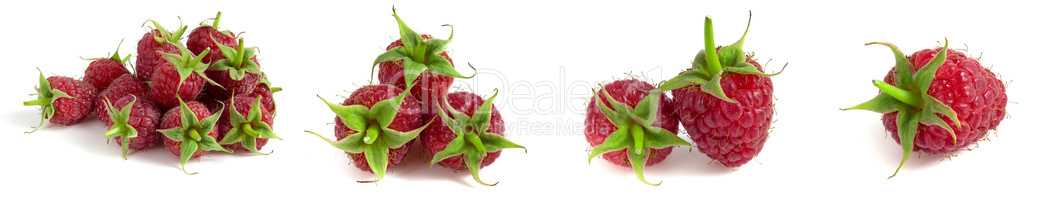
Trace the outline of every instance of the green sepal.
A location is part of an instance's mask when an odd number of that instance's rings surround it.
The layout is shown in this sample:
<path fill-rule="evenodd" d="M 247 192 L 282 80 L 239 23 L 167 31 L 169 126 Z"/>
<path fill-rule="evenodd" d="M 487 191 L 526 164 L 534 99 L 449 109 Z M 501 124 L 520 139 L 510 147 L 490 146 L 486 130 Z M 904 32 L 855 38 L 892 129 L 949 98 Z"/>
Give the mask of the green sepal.
<path fill-rule="evenodd" d="M 182 37 L 188 29 L 188 26 L 180 24 L 178 28 L 173 31 L 169 31 L 158 22 L 154 20 L 147 20 L 147 23 L 151 24 L 153 29 L 156 29 L 159 34 L 160 35 L 154 34 L 154 38 L 155 42 L 163 44 L 169 43 L 178 45 L 182 42 L 180 41 Z"/>
<path fill-rule="evenodd" d="M 108 58 L 109 59 L 113 61 L 117 62 L 122 66 L 126 66 L 126 64 L 132 56 L 132 54 L 127 54 L 126 56 L 122 57 L 120 55 L 119 50 L 124 40 L 122 38 L 118 44 L 114 51 Z"/>
<path fill-rule="evenodd" d="M 491 183 L 484 181 L 480 178 L 479 172 L 481 165 L 481 163 L 487 154 L 487 152 L 475 150 L 468 150 L 463 153 L 463 161 L 467 167 L 468 171 L 470 171 L 471 175 L 476 182 L 482 185 L 489 186 L 494 186 L 498 184 L 498 181 Z"/>
<path fill-rule="evenodd" d="M 390 49 L 377 57 L 372 64 L 372 74 L 374 74 L 375 67 L 379 64 L 385 62 L 394 62 L 399 61 L 402 63 L 406 85 L 412 85 L 420 73 L 428 71 L 438 74 L 467 79 L 476 75 L 476 69 L 474 69 L 474 74 L 469 76 L 465 76 L 454 68 L 449 60 L 441 55 L 454 36 L 454 28 L 450 25 L 445 24 L 450 30 L 448 39 L 426 39 L 409 27 L 399 16 L 394 7 L 393 15 L 398 25 L 400 35 L 400 39 L 402 46 Z"/>
<path fill-rule="evenodd" d="M 238 45 L 236 48 L 227 46 L 217 42 L 219 49 L 223 55 L 224 59 L 220 59 L 210 66 L 210 70 L 224 71 L 228 71 L 229 77 L 233 80 L 242 80 L 247 73 L 262 74 L 258 64 L 252 59 L 255 55 L 257 51 L 255 47 L 245 48 L 243 38 L 238 39 Z"/>
<path fill-rule="evenodd" d="M 204 72 L 209 68 L 209 64 L 201 61 L 208 55 L 211 49 L 206 49 L 195 56 L 189 49 L 181 45 L 176 45 L 179 50 L 179 54 L 164 53 L 163 58 L 175 68 L 179 76 L 179 80 L 177 88 L 180 88 L 184 81 L 191 75 L 195 74 L 209 83 L 215 86 L 222 87 L 222 86 L 210 79 Z"/>
<path fill-rule="evenodd" d="M 700 70 L 686 70 L 676 76 L 664 81 L 659 84 L 658 88 L 663 91 L 668 91 L 672 90 L 686 87 L 694 85 L 702 85 L 709 81 L 708 80 L 709 75 L 705 74 L 707 72 Z"/>
<path fill-rule="evenodd" d="M 691 144 L 677 136 L 677 134 L 657 126 L 656 122 L 659 112 L 660 99 L 663 93 L 663 89 L 653 89 L 635 106 L 631 107 L 617 100 L 605 91 L 595 92 L 593 101 L 605 117 L 615 125 L 616 129 L 600 144 L 593 147 L 588 156 L 589 163 L 593 158 L 606 153 L 623 150 L 628 154 L 629 161 L 638 179 L 644 183 L 651 185 L 660 185 L 648 181 L 644 176 L 644 165 L 651 150 L 679 146 L 691 146 Z M 607 104 L 601 99 L 608 100 Z"/>
<path fill-rule="evenodd" d="M 208 134 L 215 130 L 218 121 L 225 109 L 221 108 L 216 112 L 206 117 L 202 120 L 198 120 L 196 115 L 180 97 L 179 99 L 179 109 L 181 126 L 157 131 L 172 140 L 180 142 L 180 169 L 187 174 L 192 175 L 198 173 L 194 172 L 190 172 L 185 169 L 185 164 L 189 161 L 193 154 L 199 151 L 218 151 L 232 153 L 228 150 L 223 148 L 216 140 L 216 139 Z"/>
<path fill-rule="evenodd" d="M 281 139 L 272 130 L 272 128 L 262 119 L 264 118 L 261 106 L 261 98 L 257 96 L 249 111 L 247 116 L 242 115 L 237 109 L 235 103 L 228 109 L 230 117 L 229 121 L 230 129 L 226 132 L 224 137 L 218 144 L 225 145 L 239 143 L 247 150 L 254 154 L 266 155 L 268 153 L 262 153 L 257 150 L 256 138 Z M 236 102 L 236 95 L 234 95 L 230 101 L 231 102 Z"/>
<path fill-rule="evenodd" d="M 376 103 L 370 108 L 369 113 L 370 116 L 374 117 L 380 127 L 387 128 L 393 121 L 397 113 L 402 105 L 404 100 L 410 93 L 408 90 L 404 90 L 399 95 L 394 98 L 383 100 Z M 410 83 L 408 86 L 412 86 Z"/>
<path fill-rule="evenodd" d="M 651 153 L 651 149 L 645 149 L 640 153 L 636 153 L 632 151 L 627 152 L 629 162 L 634 172 L 636 177 L 642 182 L 648 185 L 656 186 L 661 185 L 662 181 L 656 182 L 654 183 L 647 180 L 644 175 L 644 168 L 647 163 L 647 159 L 649 154 Z"/>
<path fill-rule="evenodd" d="M 431 166 L 445 160 L 457 156 L 463 156 L 463 162 L 467 167 L 475 181 L 480 184 L 488 186 L 494 186 L 499 182 L 489 183 L 481 179 L 479 173 L 481 162 L 488 153 L 495 152 L 510 148 L 518 148 L 528 150 L 523 146 L 515 143 L 495 133 L 488 132 L 492 116 L 494 112 L 494 102 L 495 98 L 498 94 L 498 90 L 494 90 L 493 94 L 484 100 L 484 102 L 475 110 L 472 116 L 467 115 L 463 112 L 457 110 L 453 107 L 445 99 L 443 104 L 437 112 L 444 125 L 450 129 L 456 136 L 440 151 L 436 153 L 430 161 Z"/>
<path fill-rule="evenodd" d="M 39 68 L 37 68 L 39 74 L 38 78 L 37 95 L 36 99 L 23 102 L 23 106 L 41 106 L 41 115 L 39 124 L 31 130 L 24 132 L 28 134 L 36 131 L 43 127 L 47 121 L 51 119 L 54 115 L 55 109 L 53 103 L 62 98 L 75 98 L 60 90 L 51 87 L 50 83 Z"/>
<path fill-rule="evenodd" d="M 138 135 L 137 129 L 129 124 L 129 119 L 130 119 L 133 107 L 137 100 L 137 96 L 132 96 L 132 100 L 130 102 L 118 109 L 112 105 L 112 102 L 108 99 L 104 99 L 103 101 L 107 109 L 107 113 L 112 123 L 109 129 L 103 135 L 109 139 L 113 139 L 117 137 L 121 138 L 119 141 L 121 148 L 121 157 L 126 160 L 129 150 L 130 138 L 136 138 Z"/>
<path fill-rule="evenodd" d="M 895 85 L 882 81 L 876 80 L 872 82 L 880 90 L 880 94 L 868 101 L 844 110 L 867 110 L 882 113 L 897 112 L 897 132 L 900 144 L 903 151 L 901 161 L 890 177 L 895 177 L 913 152 L 914 141 L 920 124 L 931 125 L 947 130 L 953 142 L 957 143 L 957 137 L 952 126 L 940 116 L 947 116 L 956 127 L 961 128 L 961 123 L 953 109 L 934 97 L 928 94 L 928 90 L 935 78 L 935 73 L 945 61 L 949 45 L 945 38 L 944 45 L 929 63 L 913 72 L 914 68 L 908 59 L 895 45 L 885 42 L 870 42 L 865 45 L 880 45 L 888 47 L 893 53 L 896 64 L 894 71 Z"/>
<path fill-rule="evenodd" d="M 727 73 L 768 77 L 779 75 L 783 70 L 771 74 L 763 72 L 755 66 L 747 62 L 749 57 L 743 49 L 743 45 L 748 34 L 751 22 L 749 15 L 746 28 L 741 37 L 734 43 L 730 45 L 718 48 L 713 37 L 714 32 L 711 17 L 706 17 L 704 21 L 704 49 L 699 52 L 693 60 L 691 68 L 684 72 L 670 79 L 659 84 L 659 89 L 663 91 L 667 91 L 692 86 L 698 86 L 701 91 L 729 103 L 739 103 L 727 96 L 720 83 L 721 78 Z"/>

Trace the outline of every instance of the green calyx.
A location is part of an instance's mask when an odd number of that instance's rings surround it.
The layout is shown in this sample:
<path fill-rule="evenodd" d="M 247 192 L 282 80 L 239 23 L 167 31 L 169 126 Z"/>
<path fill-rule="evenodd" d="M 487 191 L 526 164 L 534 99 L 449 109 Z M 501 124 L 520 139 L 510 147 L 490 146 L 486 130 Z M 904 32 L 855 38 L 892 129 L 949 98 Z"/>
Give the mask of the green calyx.
<path fill-rule="evenodd" d="M 31 130 L 24 132 L 27 133 L 31 133 L 36 131 L 43 127 L 46 121 L 50 120 L 54 115 L 55 111 L 54 102 L 62 98 L 74 98 L 66 93 L 57 89 L 51 87 L 50 83 L 40 70 L 38 67 L 39 74 L 37 90 L 37 97 L 36 99 L 23 102 L 23 106 L 41 106 L 41 118 L 39 124 Z"/>
<path fill-rule="evenodd" d="M 197 172 L 190 172 L 186 170 L 185 165 L 197 151 L 219 151 L 228 153 L 232 153 L 220 145 L 216 139 L 208 134 L 215 130 L 218 121 L 224 108 L 221 108 L 216 112 L 202 120 L 198 120 L 196 115 L 180 97 L 179 103 L 181 126 L 157 131 L 172 140 L 180 142 L 180 169 L 185 173 L 189 175 L 197 174 Z"/>
<path fill-rule="evenodd" d="M 121 40 L 112 55 L 110 55 L 108 59 L 118 62 L 121 66 L 126 66 L 126 64 L 132 56 L 132 54 L 127 54 L 126 56 L 122 57 L 120 56 L 119 49 L 122 44 L 124 40 Z"/>
<path fill-rule="evenodd" d="M 430 123 L 411 131 L 403 132 L 389 128 L 398 112 L 404 98 L 410 93 L 406 90 L 396 97 L 378 102 L 370 108 L 363 105 L 343 105 L 330 102 L 323 98 L 318 96 L 337 116 L 342 123 L 354 133 L 337 141 L 333 141 L 315 132 L 309 131 L 305 132 L 318 137 L 336 148 L 349 153 L 363 153 L 371 170 L 376 176 L 376 180 L 357 181 L 363 183 L 376 182 L 382 180 L 386 173 L 388 166 L 388 156 L 390 149 L 400 148 L 417 137 Z"/>
<path fill-rule="evenodd" d="M 746 37 L 749 31 L 750 21 L 748 17 L 747 27 L 742 36 L 734 43 L 728 46 L 717 47 L 714 41 L 712 20 L 710 17 L 706 17 L 704 25 L 704 50 L 700 51 L 694 59 L 691 68 L 669 80 L 665 81 L 659 85 L 659 90 L 666 91 L 696 85 L 704 92 L 730 103 L 738 103 L 726 95 L 720 83 L 725 72 L 746 75 L 754 75 L 766 77 L 777 75 L 783 71 L 772 74 L 766 74 L 753 65 L 747 62 L 748 56 L 743 49 L 743 45 Z"/>
<path fill-rule="evenodd" d="M 249 111 L 247 116 L 242 115 L 236 108 L 236 95 L 232 96 L 230 101 L 232 106 L 228 110 L 230 118 L 229 117 L 230 128 L 225 134 L 224 138 L 218 144 L 225 145 L 240 143 L 243 148 L 254 154 L 263 155 L 269 155 L 266 153 L 260 153 L 257 149 L 256 139 L 260 138 L 275 139 L 281 139 L 272 130 L 271 126 L 265 122 L 262 110 L 260 97 L 256 97 Z"/>
<path fill-rule="evenodd" d="M 178 28 L 173 32 L 168 30 L 164 27 L 158 22 L 154 20 L 149 20 L 146 22 L 152 24 L 154 30 L 155 29 L 157 34 L 153 35 L 155 42 L 162 44 L 170 43 L 171 44 L 180 44 L 181 37 L 184 35 L 188 28 L 188 26 L 180 24 Z"/>
<path fill-rule="evenodd" d="M 179 54 L 164 53 L 163 58 L 175 68 L 179 76 L 178 88 L 180 88 L 184 81 L 191 75 L 195 74 L 205 80 L 209 83 L 216 86 L 223 87 L 207 77 L 204 73 L 210 65 L 201 61 L 210 53 L 211 49 L 206 49 L 199 54 L 195 55 L 188 49 L 181 45 L 176 45 L 179 50 Z"/>
<path fill-rule="evenodd" d="M 594 97 L 597 106 L 604 116 L 616 126 L 616 130 L 607 137 L 603 143 L 593 148 L 588 157 L 588 161 L 602 154 L 622 150 L 626 150 L 629 162 L 639 180 L 650 185 L 658 185 L 662 182 L 655 183 L 649 182 L 644 175 L 644 168 L 652 149 L 658 149 L 676 146 L 691 146 L 688 142 L 678 137 L 675 133 L 655 125 L 659 112 L 660 97 L 662 96 L 662 90 L 654 89 L 632 108 L 627 105 L 616 100 L 605 91 L 601 90 L 600 97 L 596 91 Z M 601 100 L 607 100 L 608 104 Z"/>
<path fill-rule="evenodd" d="M 211 66 L 211 70 L 228 71 L 229 77 L 234 80 L 242 80 L 246 73 L 262 74 L 258 64 L 252 60 L 256 53 L 256 47 L 245 48 L 243 38 L 238 40 L 238 46 L 234 48 L 222 44 L 218 44 L 219 49 L 225 58 L 217 61 Z"/>
<path fill-rule="evenodd" d="M 107 109 L 107 113 L 112 123 L 109 129 L 103 134 L 109 139 L 113 139 L 120 136 L 119 141 L 121 148 L 121 155 L 126 161 L 129 150 L 129 146 L 131 138 L 136 138 L 138 135 L 137 129 L 129 124 L 129 120 L 131 117 L 132 110 L 137 100 L 137 96 L 132 96 L 132 100 L 118 109 L 112 103 L 109 99 L 105 99 L 104 102 Z"/>
<path fill-rule="evenodd" d="M 390 62 L 401 61 L 403 68 L 406 85 L 411 85 L 418 76 L 424 72 L 429 71 L 438 74 L 459 78 L 472 78 L 476 73 L 476 69 L 474 69 L 474 74 L 469 76 L 463 75 L 454 68 L 450 61 L 441 55 L 454 36 L 454 28 L 450 25 L 442 25 L 450 28 L 450 33 L 448 39 L 427 39 L 418 34 L 405 24 L 397 14 L 394 7 L 393 15 L 398 24 L 402 46 L 391 49 L 378 56 L 373 63 L 372 68 L 373 74 L 375 66 L 384 62 Z"/>
<path fill-rule="evenodd" d="M 494 186 L 499 182 L 489 183 L 482 180 L 479 175 L 479 171 L 482 161 L 488 153 L 500 151 L 509 148 L 518 148 L 528 150 L 523 146 L 515 143 L 495 133 L 488 132 L 493 111 L 493 104 L 495 97 L 499 94 L 497 89 L 493 95 L 486 99 L 474 112 L 472 116 L 456 110 L 447 104 L 447 100 L 443 101 L 445 105 L 437 113 L 444 123 L 456 136 L 445 148 L 435 154 L 430 162 L 431 165 L 436 164 L 444 160 L 457 156 L 462 156 L 464 163 L 477 183 L 488 186 Z"/>
<path fill-rule="evenodd" d="M 928 94 L 928 91 L 937 71 L 945 61 L 949 43 L 945 39 L 943 47 L 929 63 L 915 72 L 914 68 L 903 53 L 894 44 L 883 42 L 872 42 L 865 45 L 882 45 L 888 47 L 893 53 L 896 61 L 895 68 L 895 85 L 877 80 L 873 81 L 874 85 L 880 90 L 879 94 L 872 99 L 844 110 L 867 110 L 880 113 L 888 113 L 897 112 L 897 132 L 903 152 L 902 159 L 890 178 L 896 176 L 912 152 L 919 124 L 933 125 L 947 130 L 955 143 L 957 139 L 953 129 L 946 121 L 942 119 L 941 115 L 950 119 L 956 127 L 961 128 L 961 123 L 953 109 L 934 97 Z"/>

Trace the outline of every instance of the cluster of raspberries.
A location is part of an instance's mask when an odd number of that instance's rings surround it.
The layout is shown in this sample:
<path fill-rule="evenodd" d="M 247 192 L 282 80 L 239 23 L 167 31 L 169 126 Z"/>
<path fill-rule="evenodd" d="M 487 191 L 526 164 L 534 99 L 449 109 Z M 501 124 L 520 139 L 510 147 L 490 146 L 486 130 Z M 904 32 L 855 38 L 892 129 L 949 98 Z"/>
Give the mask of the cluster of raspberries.
<path fill-rule="evenodd" d="M 180 169 L 185 172 L 185 163 L 209 151 L 234 152 L 265 154 L 258 151 L 271 139 L 278 138 L 272 130 L 275 107 L 272 93 L 281 90 L 270 85 L 257 60 L 256 47 L 245 47 L 242 36 L 219 28 L 221 12 L 214 18 L 206 20 L 193 30 L 183 44 L 183 36 L 188 27 L 183 25 L 169 31 L 154 20 L 148 20 L 149 29 L 138 42 L 133 73 L 129 69 L 131 54 L 123 57 L 117 51 L 108 57 L 92 59 L 80 80 L 63 76 L 44 77 L 41 71 L 37 89 L 39 98 L 23 103 L 27 106 L 41 106 L 42 119 L 38 129 L 46 123 L 68 126 L 93 118 L 102 121 L 109 129 L 103 133 L 121 147 L 122 156 L 126 159 L 128 153 L 162 146 L 180 158 Z"/>
<path fill-rule="evenodd" d="M 455 78 L 472 78 L 474 75 L 464 76 L 456 70 L 445 48 L 455 33 L 450 33 L 448 39 L 437 39 L 425 34 L 416 33 L 404 23 L 394 10 L 393 15 L 398 25 L 401 38 L 391 43 L 383 54 L 379 55 L 373 64 L 379 66 L 378 77 L 380 83 L 360 87 L 340 103 L 320 99 L 336 114 L 334 132 L 337 142 L 313 132 L 309 132 L 345 152 L 357 168 L 375 174 L 376 179 L 359 182 L 374 182 L 382 179 L 389 167 L 400 165 L 412 149 L 418 149 L 428 156 L 430 165 L 437 164 L 458 171 L 469 171 L 477 183 L 490 186 L 497 184 L 484 181 L 479 177 L 479 170 L 493 163 L 500 155 L 502 148 L 525 148 L 503 137 L 505 130 L 503 118 L 493 104 L 496 93 L 487 98 L 468 92 L 447 92 Z"/>

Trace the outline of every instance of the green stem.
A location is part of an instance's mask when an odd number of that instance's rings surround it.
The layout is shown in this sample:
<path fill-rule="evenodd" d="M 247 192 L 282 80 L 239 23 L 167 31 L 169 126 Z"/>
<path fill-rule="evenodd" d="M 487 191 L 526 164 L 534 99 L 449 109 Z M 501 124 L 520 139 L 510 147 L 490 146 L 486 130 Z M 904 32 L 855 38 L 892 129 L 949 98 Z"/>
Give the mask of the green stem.
<path fill-rule="evenodd" d="M 190 131 L 189 129 L 189 138 L 194 141 L 200 141 L 201 139 L 201 134 L 196 130 L 195 129 L 191 129 Z"/>
<path fill-rule="evenodd" d="M 50 100 L 45 98 L 39 98 L 37 99 L 28 101 L 24 101 L 23 104 L 25 106 L 41 106 L 48 105 L 50 102 Z"/>
<path fill-rule="evenodd" d="M 367 144 L 372 144 L 376 141 L 377 141 L 379 134 L 379 130 L 377 124 L 369 124 L 366 129 L 365 135 L 366 134 L 367 134 L 364 139 L 364 143 Z"/>
<path fill-rule="evenodd" d="M 242 125 L 241 129 L 249 136 L 251 136 L 251 138 L 257 138 L 258 136 L 258 132 L 254 130 L 250 124 L 246 123 Z"/>
<path fill-rule="evenodd" d="M 705 56 L 708 71 L 713 75 L 719 75 L 722 70 L 722 67 L 718 58 L 716 45 L 713 36 L 713 29 L 712 20 L 709 16 L 705 20 L 704 29 L 705 27 L 704 34 Z"/>
<path fill-rule="evenodd" d="M 876 80 L 872 83 L 884 93 L 902 102 L 911 106 L 917 107 L 921 103 L 919 102 L 920 98 L 918 96 L 906 90 L 897 87 L 880 80 Z"/>
<path fill-rule="evenodd" d="M 645 148 L 644 147 L 644 132 L 641 126 L 637 125 L 631 125 L 629 128 L 629 132 L 632 136 L 634 144 L 633 153 L 640 155 L 644 152 Z"/>
<path fill-rule="evenodd" d="M 222 12 L 218 12 L 216 15 L 216 16 L 213 21 L 212 27 L 217 30 L 219 29 L 220 20 L 222 15 Z"/>
<path fill-rule="evenodd" d="M 468 142 L 470 142 L 478 152 L 484 153 L 488 152 L 487 151 L 483 143 L 477 134 L 471 133 L 467 133 L 465 134 L 469 134 L 466 138 Z"/>
<path fill-rule="evenodd" d="M 243 68 L 244 63 L 248 62 L 247 60 L 251 58 L 246 58 L 247 55 L 244 50 L 244 46 L 243 37 L 238 40 L 237 53 L 237 57 L 241 58 L 233 61 L 236 63 L 232 63 L 233 65 L 237 67 L 237 69 Z"/>

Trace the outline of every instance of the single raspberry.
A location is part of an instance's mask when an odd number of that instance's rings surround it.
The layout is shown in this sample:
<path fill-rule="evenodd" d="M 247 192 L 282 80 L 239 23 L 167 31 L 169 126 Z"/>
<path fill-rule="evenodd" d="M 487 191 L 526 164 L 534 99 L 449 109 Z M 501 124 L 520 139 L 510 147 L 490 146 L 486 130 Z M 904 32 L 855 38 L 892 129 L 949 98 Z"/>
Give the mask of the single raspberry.
<path fill-rule="evenodd" d="M 37 98 L 33 100 L 23 102 L 24 106 L 41 106 L 41 119 L 40 124 L 26 133 L 34 132 L 44 126 L 45 121 L 55 124 L 66 126 L 75 124 L 81 121 L 91 113 L 96 96 L 96 90 L 91 84 L 72 78 L 60 76 L 54 76 L 45 78 L 41 71 L 38 79 L 37 94 Z"/>
<path fill-rule="evenodd" d="M 894 52 L 897 65 L 885 76 L 884 81 L 874 81 L 875 86 L 881 90 L 880 94 L 873 99 L 848 109 L 860 109 L 883 113 L 882 121 L 885 127 L 903 150 L 902 158 L 892 177 L 897 174 L 913 151 L 935 154 L 951 153 L 968 146 L 983 138 L 989 130 L 995 129 L 1004 117 L 1007 98 L 1003 83 L 990 71 L 982 66 L 976 59 L 970 58 L 961 52 L 949 49 L 946 40 L 942 48 L 921 50 L 907 57 L 893 44 L 882 42 L 872 42 L 867 45 L 884 45 Z"/>
<path fill-rule="evenodd" d="M 160 144 L 161 138 L 160 134 L 155 131 L 160 122 L 161 115 L 154 105 L 146 99 L 141 99 L 133 95 L 129 95 L 123 97 L 116 101 L 102 100 L 106 111 L 106 120 L 104 122 L 109 129 L 105 134 L 105 136 L 114 140 L 117 145 L 121 147 L 122 157 L 127 160 L 128 151 L 137 151 L 147 149 Z"/>
<path fill-rule="evenodd" d="M 258 64 L 254 61 L 256 49 L 255 47 L 245 48 L 243 40 L 239 40 L 236 46 L 219 45 L 218 49 L 222 53 L 220 59 L 215 60 L 205 73 L 210 79 L 215 81 L 219 85 L 213 86 L 209 86 L 205 91 L 209 97 L 224 97 L 228 98 L 232 93 L 239 94 L 247 94 L 253 92 L 262 78 L 262 72 Z"/>
<path fill-rule="evenodd" d="M 422 133 L 420 137 L 427 153 L 432 158 L 430 164 L 438 164 L 458 171 L 469 170 L 475 181 L 483 185 L 493 186 L 498 183 L 488 183 L 482 180 L 479 175 L 479 170 L 493 163 L 500 155 L 502 149 L 511 148 L 524 148 L 523 146 L 516 144 L 503 137 L 505 130 L 503 119 L 493 104 L 494 99 L 498 91 L 486 100 L 479 96 L 468 92 L 459 92 L 447 94 L 447 103 L 432 121 Z M 454 131 L 451 127 L 455 127 Z"/>
<path fill-rule="evenodd" d="M 590 100 L 585 121 L 584 134 L 592 149 L 589 155 L 589 160 L 601 154 L 604 159 L 620 166 L 632 167 L 638 179 L 647 184 L 656 185 L 660 183 L 652 183 L 645 179 L 643 172 L 644 166 L 649 166 L 662 162 L 672 151 L 672 146 L 689 146 L 688 142 L 677 136 L 678 126 L 678 118 L 673 114 L 671 99 L 647 82 L 634 79 L 626 79 L 612 82 L 604 85 Z M 598 97 L 602 98 L 600 102 L 595 101 Z"/>
<path fill-rule="evenodd" d="M 421 103 L 402 90 L 391 85 L 381 84 L 365 86 L 354 91 L 341 105 L 332 103 L 320 98 L 337 116 L 335 120 L 335 135 L 338 141 L 332 141 L 314 132 L 308 132 L 329 143 L 337 148 L 346 152 L 356 167 L 364 171 L 373 172 L 377 179 L 363 182 L 373 182 L 381 180 L 384 176 L 388 166 L 398 166 L 405 157 L 409 148 L 407 144 L 415 139 L 423 129 Z"/>
<path fill-rule="evenodd" d="M 220 151 L 230 153 L 230 151 L 223 148 L 216 139 L 219 134 L 215 127 L 221 115 L 220 113 L 211 113 L 206 106 L 196 101 L 186 102 L 179 100 L 179 106 L 171 109 L 166 112 L 161 120 L 158 132 L 164 135 L 164 145 L 171 153 L 180 157 L 180 169 L 187 174 L 196 174 L 196 172 L 190 172 L 185 169 L 185 164 L 191 159 L 198 158 L 207 151 Z"/>
<path fill-rule="evenodd" d="M 135 74 L 138 79 L 142 81 L 149 81 L 157 67 L 167 62 L 163 55 L 167 53 L 178 53 L 179 51 L 177 44 L 179 44 L 182 36 L 185 32 L 188 26 L 181 25 L 174 32 L 170 32 L 153 19 L 147 22 L 152 24 L 153 28 L 152 30 L 144 34 L 142 38 L 138 42 L 136 63 L 135 68 Z"/>
<path fill-rule="evenodd" d="M 233 97 L 224 104 L 230 106 L 227 112 L 222 113 L 218 127 L 220 138 L 220 143 L 225 148 L 235 152 L 249 152 L 257 154 L 263 154 L 258 151 L 266 144 L 270 138 L 280 138 L 272 131 L 273 119 L 273 114 L 261 105 L 262 96 L 238 95 Z"/>
<path fill-rule="evenodd" d="M 102 89 L 106 88 L 116 79 L 126 74 L 130 74 L 125 65 L 125 64 L 130 57 L 130 55 L 123 58 L 120 57 L 118 49 L 109 58 L 97 58 L 92 60 L 86 69 L 83 79 L 86 82 L 93 85 L 97 89 Z"/>
<path fill-rule="evenodd" d="M 98 93 L 98 97 L 94 105 L 97 117 L 99 119 L 106 123 L 109 123 L 108 111 L 105 105 L 105 100 L 116 101 L 126 96 L 136 96 L 142 98 L 139 100 L 146 100 L 145 97 L 148 87 L 144 82 L 138 81 L 132 74 L 124 74 L 118 78 L 112 81 L 112 82 L 109 86 Z"/>
<path fill-rule="evenodd" d="M 205 50 L 210 49 L 210 53 L 204 57 L 203 62 L 208 63 L 213 63 L 218 60 L 223 58 L 222 54 L 219 50 L 219 44 L 229 46 L 236 46 L 236 35 L 227 30 L 219 30 L 219 26 L 222 14 L 221 12 L 218 12 L 214 18 L 210 19 L 212 23 L 210 25 L 203 22 L 189 34 L 186 45 L 189 50 L 195 54 L 199 54 Z"/>
<path fill-rule="evenodd" d="M 180 47 L 180 54 L 165 54 L 164 56 L 167 62 L 159 66 L 151 77 L 149 94 L 150 100 L 157 104 L 161 109 L 165 109 L 177 106 L 179 99 L 196 99 L 204 87 L 205 82 L 213 83 L 203 73 L 208 67 L 208 63 L 202 63 L 201 59 L 210 51 L 206 50 L 197 55 L 191 54 L 188 49 Z"/>
<path fill-rule="evenodd" d="M 415 32 L 403 22 L 394 9 L 393 15 L 398 24 L 401 38 L 388 46 L 386 52 L 377 57 L 372 66 L 379 65 L 378 77 L 381 83 L 394 85 L 401 89 L 405 89 L 410 86 L 410 90 L 413 96 L 423 103 L 426 113 L 432 113 L 437 109 L 439 100 L 444 97 L 452 83 L 454 78 L 470 78 L 475 75 L 464 76 L 455 69 L 452 61 L 444 49 L 452 39 L 454 35 L 454 29 L 450 30 L 449 39 L 433 39 L 428 35 L 420 35 Z"/>
<path fill-rule="evenodd" d="M 769 77 L 777 74 L 765 74 L 761 65 L 755 62 L 752 55 L 745 54 L 742 46 L 749 30 L 750 21 L 747 22 L 747 29 L 739 40 L 731 45 L 718 48 L 714 42 L 712 20 L 708 17 L 705 21 L 705 48 L 695 57 L 692 67 L 660 85 L 661 90 L 671 90 L 674 97 L 674 110 L 680 119 L 682 125 L 700 151 L 712 159 L 727 167 L 738 167 L 748 162 L 760 153 L 767 138 L 774 109 L 773 104 L 773 84 Z"/>

